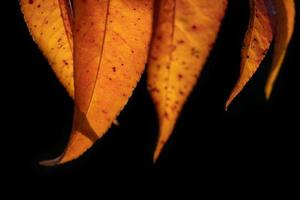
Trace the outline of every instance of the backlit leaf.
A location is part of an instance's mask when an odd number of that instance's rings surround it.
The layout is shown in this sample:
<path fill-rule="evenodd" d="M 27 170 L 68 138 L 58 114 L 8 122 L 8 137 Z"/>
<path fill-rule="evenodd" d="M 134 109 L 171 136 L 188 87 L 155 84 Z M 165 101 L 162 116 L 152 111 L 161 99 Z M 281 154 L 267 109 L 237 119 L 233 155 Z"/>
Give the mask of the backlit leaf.
<path fill-rule="evenodd" d="M 66 162 L 76 158 L 86 151 L 99 138 L 107 131 L 115 119 L 126 104 L 140 78 L 145 66 L 151 34 L 152 27 L 152 7 L 153 2 L 148 0 L 128 0 L 124 1 L 118 0 L 91 0 L 87 1 L 79 0 L 74 0 L 74 67 L 75 95 L 75 112 L 74 116 L 73 129 L 69 143 L 64 153 L 56 159 L 41 163 L 47 165 L 52 165 Z"/>
<path fill-rule="evenodd" d="M 148 87 L 156 107 L 159 119 L 159 123 L 160 127 L 158 140 L 154 155 L 154 160 L 157 159 L 165 143 L 171 134 L 179 114 L 187 98 L 196 82 L 215 41 L 223 17 L 227 6 L 227 0 L 166 0 L 159 1 L 157 19 L 149 60 L 148 77 Z"/>
<path fill-rule="evenodd" d="M 72 97 L 74 96 L 73 71 L 73 61 L 72 50 L 73 46 L 71 26 L 70 6 L 68 0 L 20 0 L 21 7 L 26 23 L 33 38 L 47 59 L 53 70 L 58 78 Z"/>
<path fill-rule="evenodd" d="M 226 103 L 226 110 L 235 97 L 239 94 L 246 84 L 256 71 L 260 65 L 265 56 L 268 51 L 273 38 L 273 17 L 275 13 L 272 0 L 250 0 L 250 19 L 247 31 L 245 37 L 241 55 L 241 60 L 240 73 L 239 78 L 232 91 Z"/>
<path fill-rule="evenodd" d="M 276 26 L 275 36 L 274 51 L 273 59 L 272 68 L 267 81 L 265 88 L 265 94 L 267 98 L 269 98 L 271 94 L 274 83 L 277 77 L 284 59 L 288 45 L 291 39 L 294 30 L 295 16 L 295 7 L 294 0 L 274 0 L 274 5 L 276 12 L 275 18 Z"/>

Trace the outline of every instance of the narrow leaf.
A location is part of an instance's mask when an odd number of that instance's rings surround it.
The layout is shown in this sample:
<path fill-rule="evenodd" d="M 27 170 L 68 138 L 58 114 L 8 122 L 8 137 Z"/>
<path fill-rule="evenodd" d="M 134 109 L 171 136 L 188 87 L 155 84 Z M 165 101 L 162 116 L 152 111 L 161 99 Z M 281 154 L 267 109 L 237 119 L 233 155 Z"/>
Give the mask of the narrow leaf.
<path fill-rule="evenodd" d="M 68 0 L 20 0 L 20 4 L 26 23 L 33 38 L 47 59 L 53 70 L 60 81 L 64 86 L 70 95 L 74 97 L 73 69 L 73 59 L 72 50 L 73 46 L 71 26 L 70 6 Z"/>
<path fill-rule="evenodd" d="M 152 47 L 150 54 L 148 73 L 148 87 L 156 107 L 159 119 L 159 123 L 160 127 L 158 140 L 154 155 L 154 161 L 157 159 L 165 143 L 171 134 L 179 114 L 185 102 L 197 80 L 217 36 L 218 31 L 227 6 L 227 0 L 165 0 L 159 1 L 159 7 Z"/>
<path fill-rule="evenodd" d="M 274 0 L 274 4 L 276 12 L 275 18 L 276 28 L 275 36 L 274 51 L 272 66 L 271 71 L 268 77 L 265 88 L 265 94 L 267 99 L 269 99 L 271 94 L 274 83 L 277 77 L 284 59 L 286 52 L 288 46 L 292 36 L 294 30 L 295 16 L 295 7 L 294 0 Z"/>
<path fill-rule="evenodd" d="M 273 21 L 273 17 L 275 13 L 272 0 L 250 0 L 250 21 L 248 27 L 245 37 L 241 55 L 241 60 L 240 73 L 239 78 L 232 91 L 226 103 L 226 110 L 235 97 L 239 94 L 246 84 L 256 71 L 260 65 L 265 56 L 268 51 L 273 38 L 273 29 L 272 25 Z"/>
<path fill-rule="evenodd" d="M 63 163 L 67 162 L 76 158 L 86 151 L 99 138 L 107 131 L 115 119 L 126 104 L 144 69 L 151 35 L 152 17 L 152 0 L 128 0 L 124 1 L 116 0 L 91 0 L 87 1 L 79 0 L 74 0 L 74 67 L 75 95 L 75 112 L 74 116 L 73 129 L 69 143 L 63 154 L 55 160 L 43 162 L 42 164 L 51 165 Z"/>

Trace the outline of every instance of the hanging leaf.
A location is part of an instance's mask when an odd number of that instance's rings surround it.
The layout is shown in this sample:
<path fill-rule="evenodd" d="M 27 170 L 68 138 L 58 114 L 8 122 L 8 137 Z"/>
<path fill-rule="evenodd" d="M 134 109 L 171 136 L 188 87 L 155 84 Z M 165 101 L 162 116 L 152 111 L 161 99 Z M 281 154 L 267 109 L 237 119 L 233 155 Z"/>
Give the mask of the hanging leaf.
<path fill-rule="evenodd" d="M 163 1 L 159 1 L 157 19 L 150 55 L 148 74 L 148 87 L 156 107 L 158 114 L 160 127 L 158 140 L 154 155 L 154 160 L 157 159 L 165 143 L 168 139 L 173 129 L 179 114 L 185 102 L 197 80 L 202 70 L 208 55 L 214 44 L 227 4 L 227 0 L 167 0 Z"/>
<path fill-rule="evenodd" d="M 265 56 L 268 51 L 273 38 L 273 29 L 272 25 L 273 21 L 273 17 L 275 13 L 272 0 L 250 0 L 250 20 L 248 28 L 245 37 L 241 55 L 241 62 L 240 73 L 239 78 L 232 91 L 226 103 L 226 110 L 235 97 L 239 94 L 246 84 L 256 71 L 260 65 Z"/>
<path fill-rule="evenodd" d="M 51 165 L 63 163 L 75 159 L 87 150 L 99 138 L 107 131 L 115 119 L 126 104 L 142 74 L 146 61 L 151 34 L 152 18 L 152 7 L 153 2 L 148 0 L 128 0 L 124 1 L 114 0 L 105 0 L 101 1 L 95 0 L 84 1 L 80 0 L 74 0 L 74 62 L 75 100 L 76 107 L 74 116 L 73 129 L 69 143 L 64 153 L 56 159 L 42 162 L 45 165 Z"/>
<path fill-rule="evenodd" d="M 288 46 L 292 36 L 294 30 L 295 16 L 295 7 L 294 0 L 274 0 L 274 5 L 276 12 L 275 18 L 276 26 L 275 36 L 274 51 L 272 66 L 265 88 L 265 94 L 267 98 L 271 98 L 270 97 L 274 83 L 277 77 L 284 59 L 286 52 Z"/>
<path fill-rule="evenodd" d="M 75 101 L 75 107 L 72 131 L 69 142 L 63 154 L 56 159 L 41 162 L 45 165 L 53 165 L 67 162 L 78 157 L 94 144 L 110 127 L 113 123 L 117 124 L 116 118 L 125 106 L 142 74 L 147 58 L 152 30 L 154 30 L 148 65 L 148 88 L 157 110 L 159 121 L 159 134 L 153 160 L 156 161 L 164 145 L 170 137 L 183 106 L 199 77 L 215 41 L 227 6 L 227 0 L 166 0 L 156 1 L 155 20 L 152 25 L 153 12 L 152 7 L 155 0 L 19 0 L 26 23 L 33 38 L 47 59 L 53 70 L 70 95 Z M 226 109 L 241 91 L 258 68 L 265 56 L 275 35 L 274 55 L 272 67 L 265 89 L 266 97 L 270 97 L 273 85 L 281 66 L 294 29 L 295 11 L 294 0 L 250 0 L 250 20 L 245 37 L 241 55 L 240 75 L 226 103 Z"/>
<path fill-rule="evenodd" d="M 53 70 L 60 81 L 64 86 L 70 95 L 70 96 L 74 96 L 73 71 L 73 60 L 72 51 L 73 45 L 70 14 L 71 8 L 67 0 L 20 0 L 21 7 L 26 23 L 33 38 L 47 59 Z"/>

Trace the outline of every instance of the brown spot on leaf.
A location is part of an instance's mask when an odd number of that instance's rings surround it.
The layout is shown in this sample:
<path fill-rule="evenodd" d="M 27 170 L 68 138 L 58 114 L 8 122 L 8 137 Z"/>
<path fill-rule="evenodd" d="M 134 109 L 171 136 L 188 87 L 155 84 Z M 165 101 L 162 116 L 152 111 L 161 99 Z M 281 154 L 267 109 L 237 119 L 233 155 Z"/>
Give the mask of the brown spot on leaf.
<path fill-rule="evenodd" d="M 64 65 L 68 65 L 69 63 L 65 60 L 63 60 Z"/>
<path fill-rule="evenodd" d="M 178 78 L 180 81 L 183 77 L 183 75 L 182 74 L 178 74 Z"/>
<path fill-rule="evenodd" d="M 167 120 L 168 118 L 169 120 L 169 116 L 167 112 L 166 113 L 165 111 L 164 116 Z"/>

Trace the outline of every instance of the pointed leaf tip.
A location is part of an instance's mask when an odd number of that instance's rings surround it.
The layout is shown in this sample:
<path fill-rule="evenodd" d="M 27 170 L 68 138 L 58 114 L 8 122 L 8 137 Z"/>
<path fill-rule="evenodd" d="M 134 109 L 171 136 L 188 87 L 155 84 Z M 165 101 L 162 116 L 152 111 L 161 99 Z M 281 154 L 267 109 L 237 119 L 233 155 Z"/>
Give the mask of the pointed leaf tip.
<path fill-rule="evenodd" d="M 46 167 L 50 167 L 60 164 L 61 159 L 62 161 L 63 155 L 63 154 L 59 156 L 58 157 L 53 159 L 40 161 L 39 164 Z"/>

